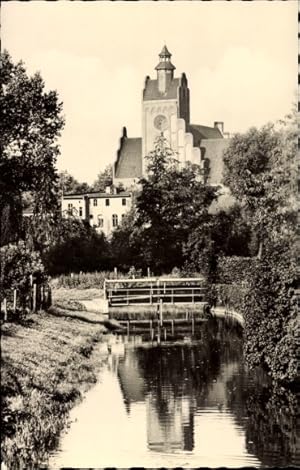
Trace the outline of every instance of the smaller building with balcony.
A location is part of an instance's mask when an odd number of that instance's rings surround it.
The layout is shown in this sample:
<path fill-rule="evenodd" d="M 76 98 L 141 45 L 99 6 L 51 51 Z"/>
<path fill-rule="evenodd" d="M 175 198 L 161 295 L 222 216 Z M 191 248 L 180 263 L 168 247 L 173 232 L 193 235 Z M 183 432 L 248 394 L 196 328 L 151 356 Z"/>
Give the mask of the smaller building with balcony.
<path fill-rule="evenodd" d="M 126 214 L 130 209 L 132 205 L 132 193 L 124 191 L 118 192 L 112 187 L 107 187 L 105 192 L 95 192 L 80 194 L 67 194 L 62 197 L 62 215 L 66 218 L 75 218 L 89 222 L 91 226 L 95 228 L 97 232 L 103 232 L 106 236 L 110 236 L 113 230 L 117 228 L 121 223 Z"/>

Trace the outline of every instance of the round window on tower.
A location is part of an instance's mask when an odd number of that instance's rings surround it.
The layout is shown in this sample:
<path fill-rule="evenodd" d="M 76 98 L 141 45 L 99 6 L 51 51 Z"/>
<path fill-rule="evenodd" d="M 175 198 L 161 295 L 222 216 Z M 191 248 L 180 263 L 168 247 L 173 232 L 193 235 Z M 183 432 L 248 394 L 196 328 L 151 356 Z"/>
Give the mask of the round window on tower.
<path fill-rule="evenodd" d="M 166 116 L 160 114 L 156 116 L 154 120 L 154 127 L 159 130 L 162 131 L 166 130 L 168 126 L 168 121 L 166 117 Z"/>

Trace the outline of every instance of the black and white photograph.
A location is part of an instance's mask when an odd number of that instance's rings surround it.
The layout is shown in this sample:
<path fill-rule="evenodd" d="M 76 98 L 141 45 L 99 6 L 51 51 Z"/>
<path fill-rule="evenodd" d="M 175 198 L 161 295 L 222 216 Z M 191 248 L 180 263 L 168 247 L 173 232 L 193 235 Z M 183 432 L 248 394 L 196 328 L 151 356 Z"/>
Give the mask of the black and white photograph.
<path fill-rule="evenodd" d="M 299 411 L 299 321 L 300 287 L 299 178 L 298 7 L 297 0 L 127 1 L 14 0 L 1 3 L 0 310 L 1 338 L 1 470 L 84 469 L 286 468 L 300 467 Z"/>

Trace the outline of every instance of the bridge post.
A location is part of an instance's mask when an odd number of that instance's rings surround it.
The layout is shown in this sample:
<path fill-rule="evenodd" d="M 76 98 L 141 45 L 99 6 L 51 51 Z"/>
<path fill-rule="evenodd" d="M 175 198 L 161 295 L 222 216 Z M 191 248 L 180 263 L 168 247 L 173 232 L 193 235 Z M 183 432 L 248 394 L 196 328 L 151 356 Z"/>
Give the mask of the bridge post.
<path fill-rule="evenodd" d="M 159 309 L 160 319 L 160 326 L 164 325 L 163 324 L 163 306 L 162 299 L 160 299 Z"/>

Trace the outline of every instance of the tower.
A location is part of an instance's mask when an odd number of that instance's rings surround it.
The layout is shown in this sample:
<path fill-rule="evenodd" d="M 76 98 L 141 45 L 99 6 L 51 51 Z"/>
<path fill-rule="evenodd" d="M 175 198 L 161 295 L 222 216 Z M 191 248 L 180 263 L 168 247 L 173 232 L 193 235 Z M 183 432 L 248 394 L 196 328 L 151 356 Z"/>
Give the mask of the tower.
<path fill-rule="evenodd" d="M 180 78 L 175 78 L 174 75 L 175 66 L 171 63 L 171 54 L 165 45 L 159 55 L 159 62 L 155 69 L 157 73 L 156 79 L 152 79 L 148 76 L 146 77 L 142 101 L 142 171 L 145 175 L 147 163 L 145 158 L 153 149 L 156 138 L 162 133 L 167 140 L 168 144 L 174 152 L 178 152 L 178 129 L 181 127 L 184 134 L 189 122 L 189 90 L 186 76 L 183 73 Z M 185 122 L 177 122 L 183 120 Z"/>

